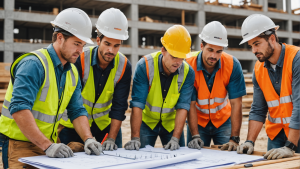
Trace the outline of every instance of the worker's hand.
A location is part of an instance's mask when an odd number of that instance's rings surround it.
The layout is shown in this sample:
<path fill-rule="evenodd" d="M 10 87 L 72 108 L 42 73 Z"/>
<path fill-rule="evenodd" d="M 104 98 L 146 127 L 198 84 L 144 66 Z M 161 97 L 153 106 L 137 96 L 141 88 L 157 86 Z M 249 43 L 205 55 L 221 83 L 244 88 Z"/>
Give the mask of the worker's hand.
<path fill-rule="evenodd" d="M 240 145 L 235 142 L 231 140 L 227 143 L 222 145 L 221 150 L 236 151 L 238 146 Z"/>
<path fill-rule="evenodd" d="M 200 150 L 204 145 L 204 143 L 201 139 L 199 134 L 192 136 L 192 140 L 188 143 L 188 147 L 193 149 L 197 149 Z"/>
<path fill-rule="evenodd" d="M 49 157 L 56 158 L 54 157 L 59 158 L 64 158 L 73 157 L 74 155 L 72 150 L 66 145 L 62 143 L 52 143 L 45 151 L 46 155 Z"/>
<path fill-rule="evenodd" d="M 264 156 L 264 158 L 269 160 L 274 159 L 272 160 L 276 159 L 279 159 L 287 157 L 291 157 L 294 156 L 294 151 L 293 151 L 289 148 L 285 146 L 283 147 L 269 150 Z"/>
<path fill-rule="evenodd" d="M 244 149 L 246 151 L 247 151 L 248 156 L 249 155 L 253 153 L 254 149 L 254 148 L 253 144 L 249 142 L 244 142 L 246 143 L 243 143 L 239 146 L 237 148 L 237 153 L 239 154 L 243 154 Z"/>
<path fill-rule="evenodd" d="M 130 140 L 132 141 L 127 142 L 124 147 L 125 147 L 126 150 L 139 150 L 139 149 L 141 146 L 140 138 L 138 137 L 134 137 Z"/>
<path fill-rule="evenodd" d="M 170 149 L 172 151 L 178 149 L 179 149 L 180 145 L 179 147 L 179 139 L 175 137 L 172 137 L 170 141 L 168 142 L 166 146 L 164 146 L 164 148 L 165 150 Z"/>
<path fill-rule="evenodd" d="M 100 155 L 102 152 L 103 154 L 103 151 L 101 143 L 98 142 L 92 138 L 88 138 L 85 142 L 84 149 L 86 154 L 91 155 L 91 154 Z"/>
<path fill-rule="evenodd" d="M 107 140 L 103 143 L 102 147 L 103 145 L 103 150 L 108 151 L 109 150 L 114 151 L 112 150 L 117 150 L 118 148 L 119 147 L 115 144 L 115 140 L 111 138 L 107 138 Z"/>

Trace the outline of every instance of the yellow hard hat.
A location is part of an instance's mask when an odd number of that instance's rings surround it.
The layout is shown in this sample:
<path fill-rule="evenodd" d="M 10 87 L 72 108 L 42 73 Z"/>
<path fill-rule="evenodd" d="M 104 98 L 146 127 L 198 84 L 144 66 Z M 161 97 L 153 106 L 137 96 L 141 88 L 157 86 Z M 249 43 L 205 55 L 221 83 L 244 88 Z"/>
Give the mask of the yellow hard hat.
<path fill-rule="evenodd" d="M 161 39 L 161 42 L 162 44 L 170 54 L 174 57 L 181 58 L 185 58 L 189 57 L 190 53 L 191 41 L 191 37 L 189 33 L 185 27 L 181 25 L 174 25 L 167 30 L 164 35 Z"/>

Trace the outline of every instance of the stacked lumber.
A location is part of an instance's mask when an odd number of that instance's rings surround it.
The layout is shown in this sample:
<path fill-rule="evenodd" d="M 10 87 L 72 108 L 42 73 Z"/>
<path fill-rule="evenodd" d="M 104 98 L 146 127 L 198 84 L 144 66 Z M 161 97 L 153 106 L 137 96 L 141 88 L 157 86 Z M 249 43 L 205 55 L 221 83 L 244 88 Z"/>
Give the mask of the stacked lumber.
<path fill-rule="evenodd" d="M 268 7 L 268 11 L 273 12 L 286 13 L 285 11 L 277 9 L 278 8 L 272 8 Z"/>
<path fill-rule="evenodd" d="M 11 63 L 0 63 L 0 107 L 1 105 L 0 113 L 2 108 L 2 107 L 6 92 L 6 90 L 8 86 L 10 79 L 11 75 L 10 77 L 10 69 Z"/>
<path fill-rule="evenodd" d="M 246 91 L 247 95 L 243 96 L 242 101 L 242 111 L 243 115 L 244 115 L 248 116 L 251 108 L 251 105 L 253 101 L 253 89 L 252 74 L 246 74 L 244 75 L 246 86 Z"/>

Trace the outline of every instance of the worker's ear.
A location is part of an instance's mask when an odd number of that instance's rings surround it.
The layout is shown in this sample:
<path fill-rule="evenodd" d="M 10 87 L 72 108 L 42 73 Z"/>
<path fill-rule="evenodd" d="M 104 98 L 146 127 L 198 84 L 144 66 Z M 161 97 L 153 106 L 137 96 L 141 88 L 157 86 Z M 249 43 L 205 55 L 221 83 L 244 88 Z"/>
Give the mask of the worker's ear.
<path fill-rule="evenodd" d="M 57 33 L 57 40 L 56 40 L 59 44 L 63 43 L 64 39 L 63 34 L 61 33 Z"/>
<path fill-rule="evenodd" d="M 100 39 L 97 35 L 96 41 L 98 46 L 100 46 Z"/>
<path fill-rule="evenodd" d="M 204 47 L 202 42 L 200 45 L 201 51 L 203 51 L 203 47 Z"/>

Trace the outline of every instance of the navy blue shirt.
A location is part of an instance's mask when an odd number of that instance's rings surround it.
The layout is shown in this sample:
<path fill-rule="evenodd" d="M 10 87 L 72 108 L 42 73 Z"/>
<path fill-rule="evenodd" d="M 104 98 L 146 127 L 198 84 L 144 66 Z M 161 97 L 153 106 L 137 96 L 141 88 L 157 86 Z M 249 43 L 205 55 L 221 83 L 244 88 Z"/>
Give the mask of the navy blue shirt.
<path fill-rule="evenodd" d="M 300 51 L 298 51 L 293 61 L 292 66 L 292 98 L 293 106 L 292 115 L 289 127 L 295 129 L 300 130 L 300 65 Z M 253 75 L 252 80 L 254 85 L 253 89 L 254 89 L 253 97 L 253 101 L 250 112 L 249 113 L 249 120 L 253 120 L 262 122 L 264 123 L 266 119 L 266 116 L 268 111 L 268 107 L 264 96 L 263 93 L 256 80 L 254 69 L 253 71 Z M 270 63 L 267 59 L 264 63 L 264 67 L 268 68 L 268 73 L 273 86 L 273 87 L 278 95 L 280 95 L 281 88 L 282 72 L 283 65 L 284 61 L 285 51 L 285 45 L 281 43 L 282 47 L 282 48 L 280 56 L 276 64 L 276 66 L 275 70 L 271 67 Z"/>
<path fill-rule="evenodd" d="M 26 109 L 32 110 L 32 108 L 38 92 L 44 81 L 45 77 L 45 73 L 44 68 L 37 56 L 33 55 L 29 55 L 24 58 L 18 63 L 16 65 L 13 71 L 14 75 L 13 82 L 13 90 L 11 102 L 9 109 L 10 113 L 12 114 L 18 111 Z M 71 68 L 71 64 L 68 62 L 63 66 L 54 49 L 52 43 L 46 48 L 52 60 L 55 72 L 59 98 L 60 98 L 64 88 L 66 80 L 66 74 Z M 78 77 L 78 82 L 75 90 L 67 107 L 68 112 L 68 116 L 72 121 L 80 116 L 88 116 L 87 112 L 83 104 L 81 96 L 81 83 Z"/>
<path fill-rule="evenodd" d="M 130 89 L 132 70 L 131 64 L 128 58 L 126 68 L 124 74 L 122 78 L 117 84 L 114 90 L 114 91 L 111 110 L 109 113 L 109 117 L 113 119 L 116 119 L 121 121 L 125 120 L 126 116 L 125 117 L 125 112 L 128 108 L 128 102 L 127 102 Z M 94 77 L 95 95 L 95 100 L 97 101 L 101 94 L 104 88 L 110 73 L 111 69 L 113 69 L 115 65 L 114 64 L 114 59 L 110 62 L 108 66 L 104 70 L 99 66 L 98 61 L 98 46 L 96 46 L 92 51 L 92 59 L 91 64 L 93 68 Z M 83 85 L 82 72 L 81 61 L 80 56 L 76 61 L 75 65 L 77 68 L 80 75 L 81 82 Z"/>
<path fill-rule="evenodd" d="M 246 95 L 246 89 L 244 77 L 240 63 L 233 55 L 233 68 L 229 83 L 226 87 L 227 91 L 228 91 L 229 99 L 234 99 Z M 212 73 L 211 74 L 205 69 L 202 57 L 202 51 L 198 54 L 197 59 L 197 71 L 203 70 L 202 71 L 208 88 L 211 93 L 216 73 L 221 67 L 221 62 L 219 59 L 217 62 Z M 192 97 L 192 101 L 196 101 L 197 100 L 197 96 L 198 92 L 194 86 L 193 96 Z"/>
<path fill-rule="evenodd" d="M 142 109 L 146 108 L 145 107 L 147 96 L 148 96 L 149 82 L 147 75 L 145 60 L 144 58 L 141 58 L 138 62 L 136 66 L 135 74 L 133 80 L 132 93 L 131 98 L 132 96 L 132 100 L 130 102 L 130 107 L 138 107 Z M 176 105 L 175 104 L 175 109 L 185 109 L 189 112 L 190 106 L 191 96 L 192 96 L 195 74 L 191 66 L 189 66 L 189 71 L 180 91 L 180 95 Z M 162 94 L 164 99 L 165 98 L 169 89 L 171 83 L 174 75 L 178 74 L 179 72 L 178 70 L 169 76 L 167 76 L 164 72 L 162 63 L 162 59 L 163 55 L 161 54 L 159 57 L 159 63 L 158 61 L 160 75 Z"/>

